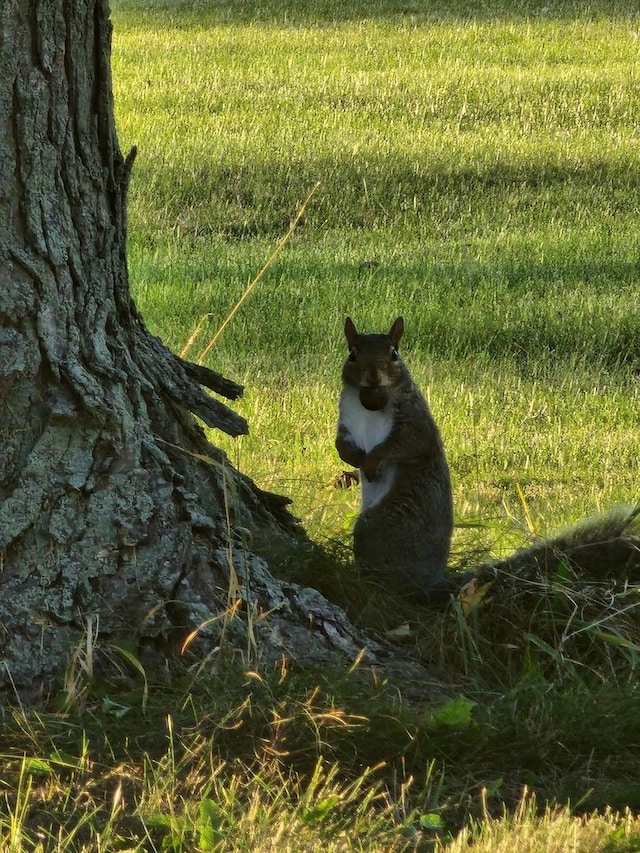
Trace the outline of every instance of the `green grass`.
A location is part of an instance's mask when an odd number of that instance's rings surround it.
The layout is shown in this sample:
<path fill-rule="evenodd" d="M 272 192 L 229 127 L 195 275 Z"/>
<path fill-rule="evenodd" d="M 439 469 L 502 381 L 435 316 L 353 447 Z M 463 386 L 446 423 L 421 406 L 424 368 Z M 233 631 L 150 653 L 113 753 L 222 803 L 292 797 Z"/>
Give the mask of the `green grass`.
<path fill-rule="evenodd" d="M 189 355 L 196 359 L 264 262 L 317 180 L 321 185 L 293 237 L 206 360 L 248 387 L 237 408 L 250 419 L 251 436 L 234 441 L 212 434 L 238 466 L 266 487 L 289 494 L 307 530 L 327 551 L 293 550 L 273 557 L 272 570 L 320 588 L 360 622 L 389 632 L 434 673 L 433 683 L 387 684 L 379 673 L 277 670 L 256 674 L 189 658 L 161 677 L 122 657 L 120 677 L 106 681 L 96 668 L 76 665 L 63 702 L 38 712 L 5 712 L 0 750 L 0 847 L 9 850 L 316 850 L 628 851 L 640 849 L 636 678 L 640 638 L 635 587 L 554 577 L 546 586 L 523 585 L 510 600 L 464 614 L 459 604 L 442 614 L 399 605 L 386 592 L 355 577 L 348 560 L 348 527 L 358 507 L 358 496 L 332 484 L 342 467 L 333 448 L 345 313 L 367 330 L 386 329 L 400 312 L 406 319 L 405 359 L 428 397 L 444 436 L 453 476 L 457 523 L 454 564 L 504 552 L 613 505 L 638 501 L 640 165 L 637 140 L 640 111 L 639 14 L 633 2 L 473 2 L 205 2 L 114 0 L 114 85 L 121 146 L 139 146 L 130 196 L 130 274 L 135 297 L 151 329 L 179 352 L 208 313 Z"/>
<path fill-rule="evenodd" d="M 360 670 L 348 676 L 327 670 L 301 673 L 294 669 L 244 675 L 237 668 L 203 673 L 196 667 L 170 682 L 148 681 L 144 686 L 133 671 L 119 679 L 87 681 L 65 713 L 12 711 L 3 715 L 0 839 L 5 850 L 159 850 L 197 851 L 366 850 L 506 850 L 525 851 L 630 851 L 638 848 L 640 792 L 635 771 L 640 754 L 636 696 L 608 685 L 589 690 L 571 678 L 555 683 L 532 671 L 507 692 L 464 693 L 423 707 L 406 701 L 396 689 Z"/>
<path fill-rule="evenodd" d="M 332 445 L 343 343 L 341 323 L 348 312 L 366 329 L 387 328 L 398 313 L 406 315 L 406 357 L 416 377 L 428 390 L 451 460 L 458 520 L 492 522 L 512 516 L 523 525 L 515 484 L 521 484 L 542 533 L 637 497 L 638 463 L 636 448 L 640 315 L 634 308 L 640 272 L 638 232 L 640 76 L 637 60 L 639 15 L 623 4 L 592 4 L 586 12 L 571 4 L 415 7 L 387 2 L 368 14 L 355 3 L 346 16 L 335 6 L 270 4 L 117 5 L 114 69 L 118 118 L 123 146 L 139 145 L 131 199 L 131 273 L 136 296 L 149 323 L 172 347 L 181 350 L 201 316 L 211 314 L 190 354 L 194 359 L 261 266 L 316 180 L 322 183 L 293 239 L 207 360 L 248 385 L 240 408 L 249 418 L 253 436 L 234 444 L 221 439 L 233 459 L 264 486 L 288 492 L 316 538 L 342 533 L 345 515 L 356 511 L 358 498 L 331 494 L 324 486 L 341 469 Z"/>

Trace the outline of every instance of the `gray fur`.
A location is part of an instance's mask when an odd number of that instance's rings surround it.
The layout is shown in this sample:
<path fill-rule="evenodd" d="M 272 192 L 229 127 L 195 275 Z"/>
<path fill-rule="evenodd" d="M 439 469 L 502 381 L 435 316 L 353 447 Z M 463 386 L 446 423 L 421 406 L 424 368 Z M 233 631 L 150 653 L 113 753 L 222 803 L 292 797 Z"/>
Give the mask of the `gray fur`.
<path fill-rule="evenodd" d="M 414 594 L 418 590 L 430 596 L 451 592 L 456 588 L 445 576 L 453 526 L 452 494 L 448 467 L 440 434 L 425 400 L 413 381 L 397 350 L 404 327 L 402 317 L 396 320 L 388 334 L 359 334 L 348 317 L 344 326 L 350 353 L 342 372 L 343 385 L 336 441 L 336 447 L 342 460 L 360 469 L 360 479 L 363 489 L 363 506 L 354 528 L 354 555 L 357 566 L 383 577 L 399 593 Z M 369 410 L 379 400 L 388 400 L 380 410 Z M 371 447 L 370 435 L 378 441 Z"/>

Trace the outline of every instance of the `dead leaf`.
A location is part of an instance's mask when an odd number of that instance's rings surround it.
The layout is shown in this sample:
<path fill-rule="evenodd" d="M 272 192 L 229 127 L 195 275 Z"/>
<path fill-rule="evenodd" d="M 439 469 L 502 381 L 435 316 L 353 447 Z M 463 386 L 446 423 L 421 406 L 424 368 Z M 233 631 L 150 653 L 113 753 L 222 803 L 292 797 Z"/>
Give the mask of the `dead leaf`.
<path fill-rule="evenodd" d="M 492 581 L 482 583 L 476 579 L 472 579 L 460 589 L 458 596 L 465 618 L 468 617 L 471 612 L 489 604 L 493 599 L 488 596 L 493 585 Z"/>

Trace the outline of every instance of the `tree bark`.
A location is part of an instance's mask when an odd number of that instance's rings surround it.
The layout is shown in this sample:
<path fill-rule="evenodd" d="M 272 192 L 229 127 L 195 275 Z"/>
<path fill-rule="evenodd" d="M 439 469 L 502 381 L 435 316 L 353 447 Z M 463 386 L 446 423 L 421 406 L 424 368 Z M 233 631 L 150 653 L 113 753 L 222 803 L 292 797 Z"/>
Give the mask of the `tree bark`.
<path fill-rule="evenodd" d="M 265 660 L 289 653 L 303 660 L 323 660 L 337 649 L 351 657 L 365 641 L 341 612 L 312 591 L 275 581 L 264 563 L 248 549 L 245 528 L 266 527 L 278 537 L 294 537 L 294 523 L 283 500 L 265 493 L 231 467 L 222 452 L 210 446 L 193 416 L 234 436 L 247 430 L 244 420 L 199 386 L 234 400 L 243 389 L 208 369 L 184 362 L 148 332 L 130 296 L 126 258 L 126 196 L 135 150 L 125 158 L 119 149 L 114 126 L 110 64 L 111 25 L 105 0 L 3 0 L 0 13 L 0 524 L 0 695 L 32 698 L 51 689 L 89 627 L 103 645 L 134 641 L 141 656 L 165 653 L 198 625 L 208 625 L 199 634 L 212 648 L 223 625 L 227 644 L 247 657 Z"/>

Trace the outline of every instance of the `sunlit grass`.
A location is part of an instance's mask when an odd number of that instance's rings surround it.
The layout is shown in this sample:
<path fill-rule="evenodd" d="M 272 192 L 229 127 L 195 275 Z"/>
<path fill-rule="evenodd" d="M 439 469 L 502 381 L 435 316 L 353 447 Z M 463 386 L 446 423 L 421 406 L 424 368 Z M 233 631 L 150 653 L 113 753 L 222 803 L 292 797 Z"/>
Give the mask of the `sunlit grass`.
<path fill-rule="evenodd" d="M 476 232 L 539 223 L 539 213 L 591 223 L 594 203 L 601 214 L 627 212 L 636 203 L 624 194 L 637 185 L 635 144 L 640 102 L 635 33 L 629 21 L 537 21 L 534 39 L 527 21 L 446 21 L 424 26 L 380 21 L 293 27 L 268 24 L 230 27 L 217 21 L 215 13 L 177 20 L 167 28 L 161 17 L 151 17 L 152 26 L 130 24 L 116 44 L 115 62 L 120 134 L 125 144 L 141 144 L 137 170 L 139 185 L 132 207 L 133 227 L 175 229 L 181 234 L 276 233 L 311 184 L 322 180 L 322 192 L 308 222 L 323 229 L 400 224 L 419 230 L 448 228 L 451 236 L 466 240 Z"/>
<path fill-rule="evenodd" d="M 122 2 L 122 26 L 116 37 L 114 66 L 119 126 L 123 145 L 140 145 L 131 198 L 131 266 L 134 289 L 147 320 L 174 349 L 181 350 L 202 315 L 211 314 L 190 357 L 196 358 L 261 265 L 317 180 L 322 184 L 289 246 L 211 353 L 209 361 L 248 385 L 242 408 L 254 433 L 228 452 L 261 483 L 293 495 L 298 511 L 320 538 L 344 529 L 343 506 L 352 514 L 355 502 L 324 487 L 340 469 L 332 445 L 340 365 L 343 357 L 342 318 L 351 313 L 363 328 L 386 328 L 397 313 L 406 316 L 407 360 L 432 399 L 451 460 L 459 519 L 518 517 L 514 485 L 523 486 L 543 531 L 634 498 L 639 467 L 632 434 L 638 402 L 640 315 L 632 309 L 640 277 L 637 134 L 640 111 L 637 22 L 633 15 L 576 14 L 566 5 L 523 13 L 505 3 L 491 16 L 461 4 L 460 14 L 435 7 L 429 15 L 387 6 L 383 15 L 347 21 L 335 9 L 314 19 L 312 6 L 245 9 L 232 27 L 230 6 L 173 14 L 128 11 Z"/>
<path fill-rule="evenodd" d="M 487 819 L 462 832 L 452 842 L 436 845 L 436 850 L 451 853 L 544 853 L 600 853 L 605 850 L 611 853 L 636 850 L 640 841 L 638 820 L 632 813 L 614 814 L 608 811 L 585 818 L 573 815 L 568 808 L 547 809 L 540 820 L 538 819 L 535 798 L 523 799 L 515 815 L 507 815 L 499 819 Z"/>
<path fill-rule="evenodd" d="M 593 386 L 571 372 L 555 378 L 554 383 L 511 377 L 494 366 L 477 365 L 462 376 L 458 365 L 437 364 L 415 371 L 441 426 L 453 475 L 457 521 L 483 521 L 487 528 L 498 527 L 502 532 L 487 532 L 500 552 L 516 543 L 528 535 L 518 491 L 521 486 L 536 522 L 536 535 L 547 535 L 555 529 L 577 521 L 586 513 L 596 514 L 617 503 L 631 502 L 637 487 L 637 393 L 614 382 Z M 294 511 L 300 515 L 312 535 L 337 535 L 357 511 L 360 499 L 356 489 L 346 492 L 332 483 L 343 466 L 336 458 L 332 446 L 339 381 L 312 384 L 302 381 L 263 382 L 261 374 L 252 375 L 256 388 L 250 387 L 238 408 L 252 423 L 252 434 L 242 439 L 222 441 L 234 463 L 244 470 L 249 468 L 262 485 L 275 491 L 295 496 Z M 501 544 L 505 515 L 512 521 L 510 535 Z"/>

